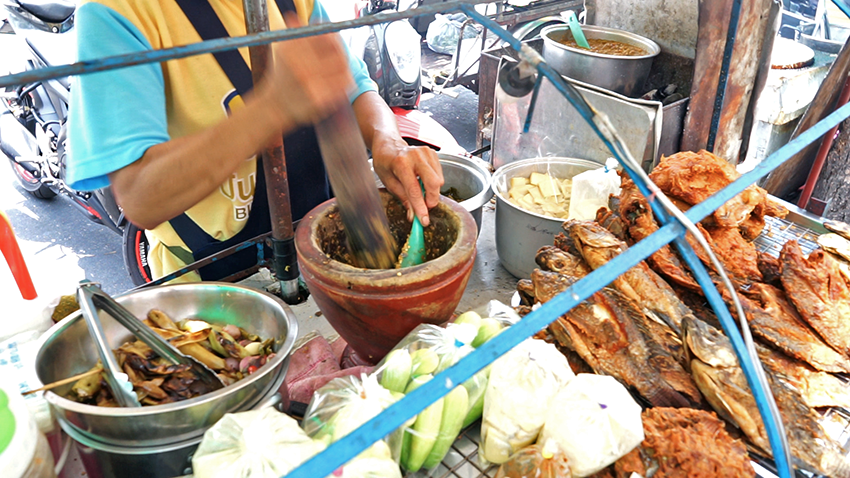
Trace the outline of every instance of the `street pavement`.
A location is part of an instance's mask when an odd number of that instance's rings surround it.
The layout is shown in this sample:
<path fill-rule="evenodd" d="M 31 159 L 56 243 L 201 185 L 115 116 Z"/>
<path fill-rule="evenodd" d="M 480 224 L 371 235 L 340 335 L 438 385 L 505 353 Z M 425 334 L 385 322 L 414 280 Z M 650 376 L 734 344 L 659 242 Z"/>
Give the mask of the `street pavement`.
<path fill-rule="evenodd" d="M 83 279 L 99 282 L 107 293 L 118 294 L 134 287 L 124 268 L 121 237 L 102 226 L 90 222 L 74 207 L 69 199 L 58 196 L 50 200 L 37 199 L 21 188 L 5 158 L 0 159 L 0 208 L 9 218 L 40 298 L 33 303 L 22 300 L 4 259 L 0 259 L 0 297 L 4 306 L 19 315 L 38 313 L 45 303 L 61 295 L 74 293 L 77 282 Z M 475 131 L 477 108 L 477 96 L 468 90 L 457 87 L 458 97 L 427 94 L 423 97 L 421 109 L 454 132 L 461 145 L 471 151 L 475 146 Z M 10 35 L 0 33 L 0 75 L 7 72 L 14 50 Z"/>

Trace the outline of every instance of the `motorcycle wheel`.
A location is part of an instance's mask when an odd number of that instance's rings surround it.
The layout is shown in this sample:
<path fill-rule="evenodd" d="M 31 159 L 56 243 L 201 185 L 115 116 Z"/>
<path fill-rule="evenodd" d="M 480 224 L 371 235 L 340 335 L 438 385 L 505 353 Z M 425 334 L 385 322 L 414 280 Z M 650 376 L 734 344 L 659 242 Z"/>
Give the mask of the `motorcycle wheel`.
<path fill-rule="evenodd" d="M 153 281 L 148 263 L 149 244 L 146 236 L 144 230 L 140 229 L 132 223 L 128 223 L 124 230 L 123 237 L 123 255 L 126 269 L 131 279 L 135 286 L 139 286 Z"/>
<path fill-rule="evenodd" d="M 33 196 L 39 199 L 51 199 L 58 194 L 49 187 L 49 186 L 41 182 L 40 178 L 13 160 L 9 159 L 13 172 L 19 183 L 23 188 Z"/>

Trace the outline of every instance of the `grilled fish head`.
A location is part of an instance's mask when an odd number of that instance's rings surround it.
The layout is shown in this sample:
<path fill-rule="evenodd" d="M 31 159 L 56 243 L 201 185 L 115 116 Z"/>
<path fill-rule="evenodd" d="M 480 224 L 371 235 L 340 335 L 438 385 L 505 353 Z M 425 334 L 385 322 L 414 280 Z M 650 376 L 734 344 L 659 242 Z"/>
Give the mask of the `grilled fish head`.
<path fill-rule="evenodd" d="M 695 359 L 708 366 L 728 368 L 738 367 L 738 362 L 727 337 L 718 330 L 702 321 L 691 316 L 685 316 L 682 321 L 683 341 L 688 362 L 692 363 Z"/>

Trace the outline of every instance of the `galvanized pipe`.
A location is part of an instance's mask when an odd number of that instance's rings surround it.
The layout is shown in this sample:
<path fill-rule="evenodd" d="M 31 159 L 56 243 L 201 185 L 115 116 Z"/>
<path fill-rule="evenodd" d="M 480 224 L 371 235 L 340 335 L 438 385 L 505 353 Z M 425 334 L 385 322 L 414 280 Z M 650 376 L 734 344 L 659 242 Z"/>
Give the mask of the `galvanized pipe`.
<path fill-rule="evenodd" d="M 293 303 L 298 301 L 299 294 L 298 283 L 299 271 L 295 251 L 293 221 L 290 204 L 290 196 L 282 136 L 277 136 L 266 148 L 262 154 L 262 161 L 266 184 L 266 189 L 271 217 L 272 243 L 274 254 L 274 270 L 281 287 L 281 295 L 286 302 Z M 243 0 L 243 5 L 247 34 L 256 34 L 270 31 L 267 0 Z M 257 85 L 262 81 L 270 61 L 271 49 L 268 43 L 249 47 L 253 84 Z"/>
<path fill-rule="evenodd" d="M 241 48 L 267 44 L 280 41 L 336 32 L 341 30 L 384 23 L 432 14 L 458 10 L 461 5 L 470 5 L 501 2 L 502 0 L 449 0 L 445 2 L 426 5 L 400 12 L 390 12 L 379 15 L 369 15 L 356 19 L 339 22 L 310 25 L 298 28 L 263 32 L 240 37 L 215 39 L 173 48 L 112 56 L 99 59 L 79 62 L 66 65 L 39 69 L 0 77 L 0 87 L 14 86 L 63 77 L 86 74 L 143 64 L 156 63 L 209 53 L 216 53 Z"/>

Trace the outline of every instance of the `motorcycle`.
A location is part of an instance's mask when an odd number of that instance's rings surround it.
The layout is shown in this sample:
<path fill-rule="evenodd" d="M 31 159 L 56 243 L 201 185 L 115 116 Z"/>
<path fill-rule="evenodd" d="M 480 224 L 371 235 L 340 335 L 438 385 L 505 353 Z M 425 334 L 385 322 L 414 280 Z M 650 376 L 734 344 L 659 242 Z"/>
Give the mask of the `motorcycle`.
<path fill-rule="evenodd" d="M 109 188 L 88 192 L 75 191 L 64 182 L 67 153 L 67 117 L 71 83 L 70 77 L 30 84 L 6 88 L 0 92 L 0 150 L 7 158 L 20 185 L 35 198 L 48 200 L 60 195 L 69 198 L 74 206 L 88 219 L 109 229 L 122 237 L 125 264 L 135 284 L 151 281 L 146 262 L 138 258 L 144 256 L 146 245 L 143 232 L 126 220 Z M 0 34 L 12 34 L 17 43 L 15 50 L 22 56 L 16 70 L 31 70 L 66 63 L 73 57 L 75 48 L 74 21 L 75 3 L 67 0 L 40 2 L 29 0 L 2 0 L 0 7 L 7 17 L 0 28 Z"/>
<path fill-rule="evenodd" d="M 401 135 L 410 145 L 424 145 L 445 153 L 458 154 L 466 153 L 450 132 L 429 116 L 420 111 L 418 107 L 421 97 L 421 37 L 407 20 L 398 20 L 342 32 L 352 54 L 364 59 L 370 76 L 376 83 L 380 94 L 395 114 Z M 355 5 L 356 18 L 368 15 L 378 15 L 399 9 L 399 4 L 393 0 L 371 0 Z"/>

